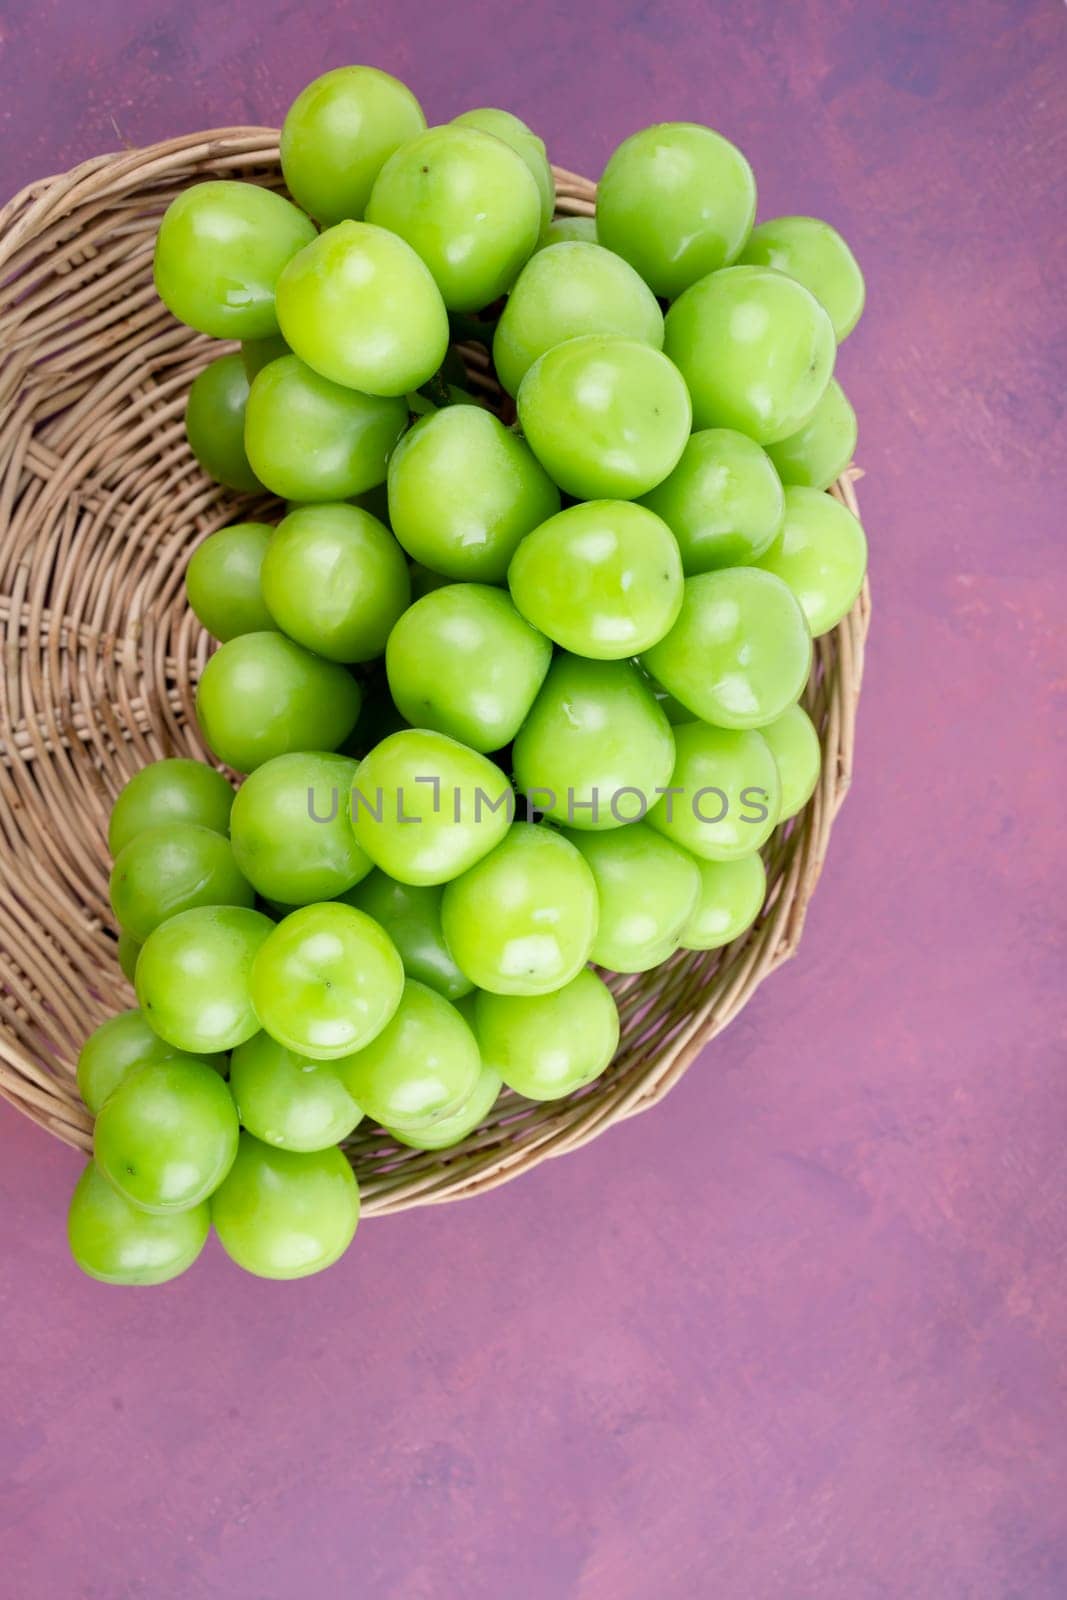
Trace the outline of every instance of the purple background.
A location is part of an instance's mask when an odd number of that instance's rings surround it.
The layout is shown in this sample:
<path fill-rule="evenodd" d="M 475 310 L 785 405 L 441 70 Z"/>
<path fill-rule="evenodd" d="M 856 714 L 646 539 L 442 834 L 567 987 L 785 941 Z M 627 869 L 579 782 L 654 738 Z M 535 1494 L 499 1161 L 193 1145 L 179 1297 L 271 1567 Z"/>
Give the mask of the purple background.
<path fill-rule="evenodd" d="M 110 1291 L 80 1278 L 67 1258 L 62 1219 L 80 1159 L 8 1111 L 1 1114 L 3 1591 L 15 1600 L 341 1600 L 1061 1600 L 1067 1592 L 1067 1085 L 1063 1033 L 1064 448 L 1054 437 L 1063 389 L 1064 9 L 1052 0 L 796 0 L 790 4 L 542 0 L 536 5 L 394 1 L 385 7 L 272 0 L 10 0 L 0 11 L 0 191 L 117 145 L 230 122 L 274 123 L 308 77 L 351 59 L 383 64 L 411 82 L 433 122 L 473 104 L 506 104 L 538 126 L 558 162 L 596 174 L 615 141 L 653 119 L 705 119 L 744 145 L 761 182 L 761 215 L 811 210 L 843 228 L 867 269 L 870 309 L 838 365 L 857 410 L 876 609 L 854 784 L 798 960 L 773 980 L 660 1109 L 485 1199 L 366 1225 L 347 1261 L 321 1279 L 287 1287 L 240 1276 L 213 1245 L 186 1280 L 148 1293 Z"/>

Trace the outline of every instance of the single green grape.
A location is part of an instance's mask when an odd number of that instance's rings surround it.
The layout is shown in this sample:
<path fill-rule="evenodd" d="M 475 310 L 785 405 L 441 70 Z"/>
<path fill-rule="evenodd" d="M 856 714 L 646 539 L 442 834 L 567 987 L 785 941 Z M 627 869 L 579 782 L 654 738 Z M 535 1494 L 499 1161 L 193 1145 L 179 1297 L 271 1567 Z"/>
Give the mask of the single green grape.
<path fill-rule="evenodd" d="M 136 966 L 142 945 L 121 929 L 118 934 L 117 947 L 117 957 L 120 968 L 127 981 L 132 985 L 135 978 Z"/>
<path fill-rule="evenodd" d="M 459 966 L 478 988 L 500 994 L 543 995 L 569 982 L 589 960 L 598 925 L 598 903 L 594 878 L 582 855 L 561 835 L 542 825 L 517 823 L 495 849 L 445 888 L 442 904 L 442 924 L 448 946 Z"/>
<path fill-rule="evenodd" d="M 263 487 L 249 463 L 244 444 L 245 411 L 249 392 L 249 381 L 240 354 L 231 354 L 216 359 L 200 372 L 191 384 L 185 412 L 185 428 L 190 448 L 205 473 L 216 482 L 239 492 L 253 492 Z"/>
<path fill-rule="evenodd" d="M 591 953 L 593 962 L 614 972 L 629 973 L 648 971 L 662 963 L 677 948 L 680 933 L 694 909 L 700 889 L 700 874 L 695 859 L 644 823 L 637 823 L 609 832 L 570 832 L 566 835 L 580 851 L 594 875 L 600 907 L 600 925 Z"/>
<path fill-rule="evenodd" d="M 799 602 L 814 638 L 828 632 L 850 611 L 862 588 L 867 566 L 867 546 L 864 531 L 858 519 L 841 503 L 829 495 L 808 487 L 788 486 L 785 492 L 785 518 L 779 534 L 757 565 L 785 583 Z"/>
<path fill-rule="evenodd" d="M 381 870 L 402 883 L 416 885 L 442 884 L 459 875 L 492 850 L 506 835 L 514 812 L 514 797 L 506 775 L 487 757 L 434 730 L 410 729 L 391 734 L 372 750 L 362 762 L 352 800 L 352 823 L 359 845 Z"/>
<path fill-rule="evenodd" d="M 472 991 L 474 986 L 456 964 L 445 941 L 441 921 L 442 885 L 419 886 L 400 883 L 376 869 L 339 898 L 365 912 L 382 927 L 398 950 L 407 976 L 435 990 L 449 1000 L 455 1002 Z"/>
<path fill-rule="evenodd" d="M 275 924 L 259 911 L 238 907 L 198 907 L 178 914 L 156 928 L 142 947 L 137 966 L 135 984 L 139 1006 L 155 1032 L 182 1052 L 197 1054 L 231 1050 L 258 1030 L 259 1023 L 251 1002 L 250 983 L 253 959 Z"/>
<path fill-rule="evenodd" d="M 456 579 L 494 583 L 504 579 L 510 561 L 522 538 L 560 508 L 559 492 L 526 444 L 489 412 L 468 407 L 450 406 L 419 420 L 400 441 L 388 465 L 389 520 L 403 549 L 433 572 Z"/>
<path fill-rule="evenodd" d="M 374 182 L 384 162 L 397 148 L 423 131 L 427 123 L 417 99 L 400 80 L 372 66 L 354 65 L 333 69 L 316 78 L 299 93 L 286 114 L 281 131 L 280 156 L 286 184 L 299 205 L 324 225 L 362 217 Z"/>
<path fill-rule="evenodd" d="M 358 770 L 358 762 L 341 755 L 316 752 L 292 752 L 267 761 L 248 776 L 237 793 L 231 819 L 231 837 L 235 863 L 251 885 L 263 898 L 294 907 L 331 899 L 349 889 L 371 871 L 372 864 L 355 840 L 349 819 L 350 796 Z"/>
<path fill-rule="evenodd" d="M 339 1147 L 313 1152 L 297 1152 L 267 1145 L 246 1132 L 241 1135 L 237 1155 L 225 1181 L 211 1198 L 211 1219 L 223 1249 L 243 1269 L 262 1278 L 288 1280 L 307 1276 L 331 1266 L 343 1255 L 355 1235 L 360 1211 L 359 1189 L 349 1163 Z"/>
<path fill-rule="evenodd" d="M 380 657 L 391 631 L 410 603 L 410 579 L 406 557 L 390 531 L 367 511 L 353 505 L 335 504 L 298 508 L 283 519 L 274 534 L 262 568 L 263 599 L 278 626 L 298 643 L 333 662 L 355 663 Z"/>
<path fill-rule="evenodd" d="M 320 1061 L 335 1060 L 365 1046 L 384 1028 L 399 1004 L 404 978 L 400 957 L 387 935 L 372 919 L 348 904 L 326 902 L 297 908 L 274 927 L 256 954 L 251 977 L 252 1000 L 260 1023 L 275 1040 L 296 1053 Z"/>
<path fill-rule="evenodd" d="M 436 991 L 408 978 L 394 1015 L 376 1038 L 338 1065 L 349 1092 L 369 1115 L 390 1128 L 415 1128 L 458 1111 L 476 1089 L 481 1068 L 478 1046 L 471 1029 L 456 1009 Z"/>
<path fill-rule="evenodd" d="M 129 1286 L 157 1285 L 172 1280 L 194 1263 L 206 1242 L 210 1225 L 210 1210 L 206 1201 L 183 1211 L 152 1214 L 135 1205 L 116 1190 L 91 1160 L 80 1175 L 69 1205 L 67 1226 L 69 1244 L 74 1261 L 88 1276 L 105 1283 Z"/>
<path fill-rule="evenodd" d="M 657 295 L 673 299 L 698 280 L 737 259 L 750 233 L 756 210 L 756 184 L 750 164 L 734 145 L 707 127 L 690 123 L 665 123 L 646 128 L 626 139 L 611 155 L 598 186 L 596 212 L 597 233 L 601 243 L 631 263 Z"/>
<path fill-rule="evenodd" d="M 511 112 L 497 108 L 478 108 L 464 113 L 453 119 L 453 125 L 473 127 L 498 138 L 508 145 L 522 158 L 537 186 L 540 201 L 542 229 L 550 223 L 555 205 L 555 189 L 554 176 L 548 159 L 544 142 L 529 126 Z"/>
<path fill-rule="evenodd" d="M 364 1114 L 349 1092 L 336 1063 L 314 1061 L 287 1049 L 262 1030 L 237 1048 L 232 1056 L 230 1085 L 241 1125 L 264 1143 L 301 1152 L 325 1150 L 349 1136 Z"/>
<path fill-rule="evenodd" d="M 769 453 L 743 434 L 715 427 L 692 434 L 673 473 L 641 500 L 642 504 L 664 520 L 677 540 L 686 577 L 723 567 L 750 564 L 769 547 L 782 524 L 784 512 L 783 487 Z"/>
<path fill-rule="evenodd" d="M 557 346 L 538 358 L 524 375 L 517 397 L 518 416 L 528 443 L 550 476 L 563 490 L 579 499 L 633 499 L 645 494 L 674 470 L 689 434 L 693 414 L 684 376 L 661 351 L 631 339 L 608 335 L 585 335 Z"/>
<path fill-rule="evenodd" d="M 598 243 L 595 218 L 591 216 L 581 215 L 561 215 L 553 218 L 543 230 L 538 245 L 538 249 L 546 248 L 557 243 L 571 241 L 590 243 Z"/>
<path fill-rule="evenodd" d="M 197 824 L 227 835 L 234 792 L 228 779 L 206 763 L 186 758 L 170 758 L 148 764 L 133 775 L 120 792 L 113 805 L 108 828 L 108 848 L 114 857 L 139 833 L 151 828 L 181 823 Z"/>
<path fill-rule="evenodd" d="M 183 1211 L 201 1203 L 217 1188 L 232 1164 L 237 1147 L 238 1119 L 229 1088 L 217 1072 L 188 1056 L 179 1055 L 140 1067 L 114 1089 L 97 1115 L 94 1131 L 94 1158 L 107 1180 L 132 1203 L 149 1212 Z"/>
<path fill-rule="evenodd" d="M 733 860 L 702 860 L 697 863 L 701 876 L 701 889 L 696 905 L 681 931 L 679 942 L 682 949 L 696 951 L 720 948 L 737 938 L 752 925 L 761 910 L 766 892 L 766 873 L 762 859 L 757 852 Z"/>
<path fill-rule="evenodd" d="M 774 269 L 804 285 L 824 307 L 830 317 L 836 341 L 842 342 L 857 324 L 863 309 L 865 297 L 864 279 L 853 254 L 841 235 L 828 223 L 810 217 L 790 216 L 766 221 L 753 230 L 740 257 L 743 262 Z"/>
<path fill-rule="evenodd" d="M 241 358 L 249 386 L 261 370 L 272 362 L 292 353 L 282 336 L 278 333 L 262 339 L 244 340 L 241 345 Z"/>
<path fill-rule="evenodd" d="M 758 567 L 731 567 L 686 579 L 684 601 L 676 624 L 665 638 L 642 656 L 642 663 L 654 678 L 697 717 L 722 727 L 743 728 L 759 727 L 778 716 L 799 698 L 807 681 L 812 661 L 812 640 L 800 605 L 784 582 L 768 583 Z"/>
<path fill-rule="evenodd" d="M 778 718 L 759 729 L 775 759 L 781 782 L 781 799 L 778 822 L 785 822 L 800 812 L 814 793 L 821 766 L 821 749 L 818 734 L 807 712 L 799 704 L 791 707 Z"/>
<path fill-rule="evenodd" d="M 591 334 L 619 335 L 661 350 L 664 337 L 664 317 L 651 290 L 627 262 L 597 244 L 566 242 L 538 250 L 522 271 L 506 303 L 493 338 L 493 362 L 501 383 L 509 394 L 516 395 L 523 376 L 542 354 L 568 339 Z"/>
<path fill-rule="evenodd" d="M 694 424 L 698 429 L 724 427 L 735 429 L 763 445 L 791 436 L 809 420 L 827 386 L 833 370 L 836 347 L 827 313 L 802 285 L 772 270 L 750 266 L 728 268 L 699 281 L 671 306 L 665 325 L 665 351 L 681 372 L 692 398 Z"/>
<path fill-rule="evenodd" d="M 169 824 L 141 832 L 118 853 L 110 876 L 109 891 L 112 910 L 120 926 L 142 944 L 155 928 L 172 916 L 197 906 L 253 906 L 254 891 L 237 866 L 230 840 L 218 832 L 192 823 Z"/>
<path fill-rule="evenodd" d="M 196 711 L 203 735 L 220 760 L 240 772 L 249 772 L 272 757 L 295 750 L 333 750 L 342 743 L 355 725 L 361 703 L 361 692 L 354 678 L 341 665 L 324 660 L 278 632 L 245 633 L 221 646 L 206 664 L 197 690 Z"/>
<path fill-rule="evenodd" d="M 670 782 L 675 752 L 671 728 L 642 672 L 631 662 L 595 662 L 563 654 L 555 660 L 531 712 L 513 745 L 513 766 L 517 786 L 532 807 L 554 820 L 582 830 L 615 829 L 641 818 L 657 800 L 657 791 Z"/>
<path fill-rule="evenodd" d="M 168 207 L 160 225 L 155 248 L 154 271 L 156 289 L 169 310 L 186 325 L 217 338 L 248 340 L 266 338 L 279 332 L 275 306 L 275 288 L 285 264 L 316 236 L 315 225 L 292 203 L 271 190 L 249 183 L 224 180 L 195 184 L 179 194 Z"/>
<path fill-rule="evenodd" d="M 95 1115 L 113 1091 L 138 1067 L 172 1058 L 179 1052 L 155 1033 L 139 1009 L 133 1008 L 121 1012 L 109 1018 L 92 1032 L 84 1042 L 77 1061 L 77 1081 L 79 1093 L 88 1110 Z M 224 1054 L 200 1057 L 204 1063 L 225 1076 L 227 1069 L 227 1060 Z"/>
<path fill-rule="evenodd" d="M 440 1150 L 450 1148 L 461 1142 L 485 1121 L 499 1095 L 503 1083 L 499 1074 L 487 1067 L 481 1067 L 475 1088 L 458 1109 L 417 1128 L 398 1129 L 386 1127 L 386 1130 L 397 1143 L 421 1150 Z"/>
<path fill-rule="evenodd" d="M 403 237 L 367 222 L 343 221 L 330 228 L 297 254 L 282 273 L 277 290 L 277 309 L 282 332 L 293 352 L 328 380 L 371 396 L 399 397 L 422 386 L 439 369 L 450 341 L 447 311 L 429 269 Z"/>
<path fill-rule="evenodd" d="M 683 602 L 683 570 L 677 542 L 667 524 L 647 508 L 621 500 L 594 500 L 572 506 L 545 521 L 522 541 L 509 566 L 508 581 L 514 603 L 527 620 L 567 651 L 601 661 L 631 657 L 660 640 L 672 628 Z"/>
<path fill-rule="evenodd" d="M 536 246 L 541 226 L 541 196 L 524 158 L 500 138 L 474 127 L 453 124 L 429 129 L 395 152 L 385 163 L 374 184 L 366 210 L 367 220 L 404 239 L 427 266 L 449 311 L 476 311 L 509 289 Z"/>
<path fill-rule="evenodd" d="M 532 996 L 479 993 L 476 1005 L 476 1031 L 485 1067 L 498 1074 L 508 1086 L 526 1098 L 540 1101 L 561 1098 L 591 1082 L 607 1068 L 616 1052 L 619 1036 L 619 1019 L 615 1000 L 603 980 L 587 968 L 554 992 Z"/>
<path fill-rule="evenodd" d="M 524 619 L 505 592 L 485 585 L 456 583 L 436 590 L 414 604 L 396 623 L 387 643 L 386 661 L 390 692 L 398 708 L 412 725 L 440 731 L 483 753 L 501 749 L 514 738 L 530 710 L 548 670 L 552 653 L 549 641 Z"/>
<path fill-rule="evenodd" d="M 681 848 L 704 860 L 731 861 L 759 850 L 777 824 L 782 786 L 772 752 L 758 731 L 721 728 L 694 722 L 675 727 L 676 761 L 667 791 L 648 814 L 648 823 Z"/>
<path fill-rule="evenodd" d="M 857 418 L 837 379 L 832 379 L 808 421 L 797 433 L 768 446 L 768 453 L 783 483 L 825 490 L 839 477 L 852 460 L 857 440 Z"/>
<path fill-rule="evenodd" d="M 268 631 L 276 627 L 262 597 L 261 567 L 273 530 L 265 524 L 250 522 L 224 527 L 208 537 L 193 553 L 186 571 L 186 593 L 191 609 L 208 633 L 223 643 L 244 633 Z"/>
<path fill-rule="evenodd" d="M 245 441 L 249 457 L 264 484 L 278 497 L 303 502 L 340 501 L 385 481 L 390 454 L 408 423 L 406 402 L 362 393 L 327 379 L 294 355 L 270 363 L 254 379 L 246 408 Z"/>

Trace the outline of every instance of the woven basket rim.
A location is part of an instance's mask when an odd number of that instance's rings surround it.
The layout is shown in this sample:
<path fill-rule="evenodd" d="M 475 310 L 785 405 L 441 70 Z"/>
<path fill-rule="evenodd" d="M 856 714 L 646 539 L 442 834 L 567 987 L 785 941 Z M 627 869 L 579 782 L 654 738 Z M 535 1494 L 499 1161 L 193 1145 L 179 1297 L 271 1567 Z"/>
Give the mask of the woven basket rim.
<path fill-rule="evenodd" d="M 118 782 L 153 753 L 203 753 L 189 720 L 191 688 L 208 648 L 174 585 L 192 547 L 250 501 L 208 485 L 192 463 L 177 427 L 189 378 L 219 347 L 172 322 L 143 288 L 144 246 L 169 193 L 199 176 L 242 175 L 280 187 L 277 130 L 251 126 L 195 131 L 145 147 L 97 156 L 22 189 L 0 209 L 0 593 L 4 654 L 0 680 L 0 847 L 0 944 L 0 1095 L 66 1143 L 88 1151 L 92 1126 L 73 1081 L 74 1039 L 99 1021 L 85 1021 L 74 995 L 53 974 L 69 955 L 69 974 L 97 974 L 110 1011 L 132 1003 L 132 990 L 105 963 L 114 947 L 100 910 L 101 820 Z M 816 645 L 816 664 L 806 700 L 819 726 L 824 765 L 815 794 L 796 822 L 776 832 L 766 852 L 770 897 L 754 927 L 721 952 L 674 956 L 657 974 L 611 979 L 624 1021 L 624 1049 L 602 1080 L 567 1100 L 537 1105 L 508 1095 L 480 1130 L 443 1153 L 399 1149 L 380 1131 L 358 1130 L 349 1145 L 370 1215 L 484 1192 L 657 1103 L 770 974 L 795 952 L 837 814 L 849 787 L 870 600 L 867 583 L 850 614 Z M 92 795 L 92 823 L 80 851 L 49 837 L 49 805 L 72 789 Z M 595 185 L 578 174 L 554 166 L 558 215 L 594 215 Z M 47 406 L 52 392 L 101 422 L 103 444 L 85 441 Z M 173 530 L 165 540 L 143 530 L 177 489 L 183 499 Z M 483 350 L 463 347 L 472 385 L 487 394 L 495 385 Z M 95 341 L 128 342 L 133 358 L 107 367 Z M 831 491 L 855 512 L 857 468 L 850 467 Z M 65 323 L 56 312 L 60 274 L 76 318 Z M 137 475 L 125 479 L 117 436 Z M 63 330 L 72 328 L 75 352 L 67 362 Z M 122 495 L 143 483 L 130 507 Z"/>

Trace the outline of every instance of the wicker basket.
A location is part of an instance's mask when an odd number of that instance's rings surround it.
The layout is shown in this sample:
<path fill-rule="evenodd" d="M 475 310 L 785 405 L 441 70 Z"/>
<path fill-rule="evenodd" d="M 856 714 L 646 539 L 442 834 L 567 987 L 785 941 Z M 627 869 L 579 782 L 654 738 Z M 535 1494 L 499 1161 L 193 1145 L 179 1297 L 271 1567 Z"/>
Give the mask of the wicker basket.
<path fill-rule="evenodd" d="M 282 187 L 275 131 L 237 128 L 205 133 L 98 159 L 26 189 L 0 212 L 0 623 L 0 1094 L 71 1146 L 90 1149 L 92 1120 L 78 1097 L 73 1066 L 85 1034 L 134 998 L 119 969 L 108 899 L 107 815 L 118 788 L 144 763 L 172 754 L 205 755 L 193 715 L 194 689 L 211 644 L 184 603 L 181 580 L 191 549 L 238 514 L 277 518 L 277 502 L 235 495 L 206 481 L 184 441 L 183 412 L 189 383 L 219 347 L 174 322 L 153 291 L 151 264 L 157 221 L 173 196 L 193 180 L 226 175 Z M 624 1025 L 618 1057 L 603 1078 L 566 1101 L 534 1105 L 506 1092 L 483 1127 L 455 1149 L 435 1154 L 397 1147 L 381 1130 L 357 1131 L 350 1148 L 369 1214 L 474 1195 L 593 1138 L 615 1121 L 651 1107 L 676 1083 L 699 1050 L 734 1018 L 764 978 L 794 952 L 849 778 L 869 607 L 866 590 L 848 619 L 818 643 L 807 703 L 820 732 L 825 760 L 812 803 L 767 847 L 769 898 L 756 926 L 724 951 L 678 955 L 654 973 L 611 979 Z M 592 214 L 595 189 L 589 180 L 555 169 L 559 214 Z M 497 393 L 483 350 L 466 350 L 472 385 Z M 855 511 L 851 471 L 833 491 Z"/>

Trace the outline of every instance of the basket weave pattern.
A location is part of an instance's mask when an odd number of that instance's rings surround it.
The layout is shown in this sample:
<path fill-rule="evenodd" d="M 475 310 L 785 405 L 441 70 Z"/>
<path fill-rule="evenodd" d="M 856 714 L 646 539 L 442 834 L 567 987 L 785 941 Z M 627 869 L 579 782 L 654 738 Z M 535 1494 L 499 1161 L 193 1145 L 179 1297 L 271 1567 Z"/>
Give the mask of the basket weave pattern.
<path fill-rule="evenodd" d="M 0 1094 L 71 1146 L 91 1148 L 91 1119 L 77 1093 L 73 1065 L 87 1032 L 135 999 L 119 969 L 108 892 L 107 818 L 113 797 L 137 768 L 164 755 L 206 756 L 193 716 L 195 685 L 212 646 L 184 602 L 182 583 L 188 555 L 204 537 L 240 516 L 278 520 L 277 501 L 233 494 L 204 478 L 185 441 L 183 414 L 189 383 L 220 347 L 174 322 L 154 293 L 151 266 L 156 226 L 169 201 L 193 180 L 225 176 L 281 187 L 276 132 L 252 127 L 197 134 L 93 161 L 25 190 L 0 211 L 0 951 Z M 357 1130 L 349 1146 L 368 1214 L 461 1197 L 494 1187 L 547 1157 L 577 1148 L 614 1122 L 654 1105 L 682 1075 L 698 1051 L 733 1019 L 764 978 L 794 952 L 849 778 L 870 602 L 866 589 L 851 614 L 817 645 L 806 703 L 820 732 L 824 765 L 813 801 L 767 847 L 769 898 L 754 928 L 723 951 L 678 954 L 654 973 L 609 979 L 619 1004 L 623 1034 L 617 1059 L 602 1079 L 566 1101 L 535 1105 L 505 1091 L 481 1129 L 448 1152 L 399 1148 L 380 1129 Z M 558 214 L 593 214 L 595 189 L 588 180 L 556 168 Z M 497 394 L 484 350 L 465 349 L 472 388 Z M 832 491 L 856 511 L 851 472 Z"/>

